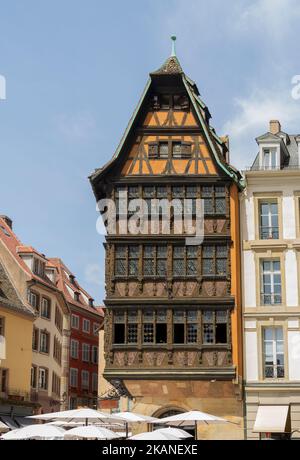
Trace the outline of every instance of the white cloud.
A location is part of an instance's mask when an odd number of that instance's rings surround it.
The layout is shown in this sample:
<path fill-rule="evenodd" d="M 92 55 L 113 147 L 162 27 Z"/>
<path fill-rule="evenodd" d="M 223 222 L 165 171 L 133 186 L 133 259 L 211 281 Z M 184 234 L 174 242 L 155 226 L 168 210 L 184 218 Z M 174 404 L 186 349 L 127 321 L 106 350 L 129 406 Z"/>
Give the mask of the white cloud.
<path fill-rule="evenodd" d="M 236 30 L 241 31 L 247 31 L 255 29 L 260 35 L 264 35 L 268 34 L 273 39 L 281 39 L 287 32 L 292 31 L 292 23 L 295 22 L 295 26 L 296 28 L 300 14 L 300 7 L 299 0 L 257 0 L 242 8 L 238 22 L 236 22 Z"/>
<path fill-rule="evenodd" d="M 252 163 L 256 154 L 256 149 L 255 138 L 269 130 L 269 121 L 272 119 L 277 119 L 281 122 L 282 130 L 292 134 L 297 134 L 300 130 L 300 101 L 294 100 L 291 95 L 292 87 L 288 90 L 280 91 L 261 89 L 253 91 L 248 98 L 236 98 L 235 103 L 235 112 L 231 118 L 223 125 L 222 132 L 230 134 L 232 162 L 241 168 L 248 166 Z"/>
<path fill-rule="evenodd" d="M 89 112 L 85 111 L 83 112 L 79 112 L 75 114 L 62 114 L 58 115 L 57 120 L 57 125 L 59 130 L 68 140 L 72 141 L 76 141 L 88 138 L 94 131 L 96 126 L 95 120 Z"/>
<path fill-rule="evenodd" d="M 88 283 L 103 287 L 104 285 L 104 273 L 98 264 L 88 264 L 85 268 L 85 279 Z"/>

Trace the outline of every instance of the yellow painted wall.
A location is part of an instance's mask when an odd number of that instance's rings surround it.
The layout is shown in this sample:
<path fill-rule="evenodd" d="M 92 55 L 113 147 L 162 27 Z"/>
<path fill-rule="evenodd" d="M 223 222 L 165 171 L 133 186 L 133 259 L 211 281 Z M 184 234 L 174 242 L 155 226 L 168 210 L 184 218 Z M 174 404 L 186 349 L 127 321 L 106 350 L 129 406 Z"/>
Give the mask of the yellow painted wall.
<path fill-rule="evenodd" d="M 231 249 L 231 292 L 235 299 L 235 308 L 232 314 L 232 334 L 233 356 L 233 362 L 237 367 L 237 376 L 241 377 L 243 373 L 242 358 L 243 353 L 242 344 L 241 303 L 241 280 L 240 273 L 241 269 L 240 250 L 240 239 L 239 216 L 239 198 L 237 184 L 232 184 L 230 191 L 230 203 L 231 225 L 231 238 L 233 242 Z"/>
<path fill-rule="evenodd" d="M 15 392 L 30 393 L 30 378 L 32 359 L 32 341 L 33 319 L 12 312 L 0 306 L 0 316 L 5 318 L 6 357 L 6 360 L 1 360 L 0 367 L 9 370 L 8 381 L 8 387 L 10 391 Z"/>

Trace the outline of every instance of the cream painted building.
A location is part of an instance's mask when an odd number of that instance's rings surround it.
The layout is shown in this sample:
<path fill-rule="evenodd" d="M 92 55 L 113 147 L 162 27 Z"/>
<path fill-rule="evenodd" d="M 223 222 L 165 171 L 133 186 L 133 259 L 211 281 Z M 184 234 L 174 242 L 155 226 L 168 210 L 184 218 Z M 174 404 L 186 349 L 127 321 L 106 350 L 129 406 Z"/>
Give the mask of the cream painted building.
<path fill-rule="evenodd" d="M 269 132 L 257 138 L 259 152 L 251 168 L 245 173 L 246 189 L 241 195 L 242 268 L 243 286 L 244 350 L 246 429 L 248 438 L 269 437 L 281 437 L 280 432 L 287 432 L 300 429 L 300 263 L 300 136 L 283 133 L 279 121 L 271 121 Z M 294 433 L 292 437 L 300 437 L 299 433 Z"/>
<path fill-rule="evenodd" d="M 57 268 L 49 263 L 45 256 L 31 247 L 23 245 L 12 230 L 10 220 L 6 218 L 0 218 L 0 224 L 6 230 L 0 234 L 0 260 L 13 280 L 21 300 L 26 305 L 30 305 L 35 314 L 32 337 L 32 362 L 30 380 L 30 399 L 39 405 L 41 411 L 45 412 L 62 410 L 68 407 L 69 353 L 70 321 L 69 308 L 63 294 L 56 285 Z"/>

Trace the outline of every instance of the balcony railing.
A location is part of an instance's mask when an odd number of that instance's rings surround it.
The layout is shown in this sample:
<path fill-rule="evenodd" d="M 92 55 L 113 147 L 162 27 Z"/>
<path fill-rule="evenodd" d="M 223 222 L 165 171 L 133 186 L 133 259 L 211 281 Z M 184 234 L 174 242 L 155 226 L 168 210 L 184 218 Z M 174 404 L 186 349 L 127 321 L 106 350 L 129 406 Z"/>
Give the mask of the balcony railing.
<path fill-rule="evenodd" d="M 279 239 L 279 229 L 278 225 L 276 228 L 275 226 L 271 227 L 267 227 L 263 226 L 264 227 L 260 227 L 260 237 L 262 240 L 275 239 Z"/>
<path fill-rule="evenodd" d="M 244 170 L 245 172 L 252 171 L 270 171 L 289 170 L 296 170 L 300 169 L 300 164 L 296 163 L 298 164 L 292 164 L 280 166 L 261 166 L 257 165 L 247 166 Z"/>
<path fill-rule="evenodd" d="M 264 305 L 280 305 L 282 301 L 282 297 L 281 294 L 276 294 L 274 293 L 270 294 L 266 294 L 262 293 L 261 296 L 261 304 Z"/>
<path fill-rule="evenodd" d="M 265 365 L 265 372 L 264 370 L 265 378 L 267 379 L 284 378 L 285 376 L 284 365 Z"/>

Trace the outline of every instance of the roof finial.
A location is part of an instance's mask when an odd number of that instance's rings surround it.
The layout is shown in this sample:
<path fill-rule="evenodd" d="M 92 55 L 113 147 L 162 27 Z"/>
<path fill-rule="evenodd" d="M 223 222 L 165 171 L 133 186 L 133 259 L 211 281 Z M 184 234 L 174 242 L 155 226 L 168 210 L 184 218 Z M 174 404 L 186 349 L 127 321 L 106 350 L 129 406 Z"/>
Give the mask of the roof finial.
<path fill-rule="evenodd" d="M 175 48 L 176 37 L 174 34 L 172 37 L 171 35 L 172 45 L 172 50 L 171 57 L 176 57 L 176 46 Z"/>

